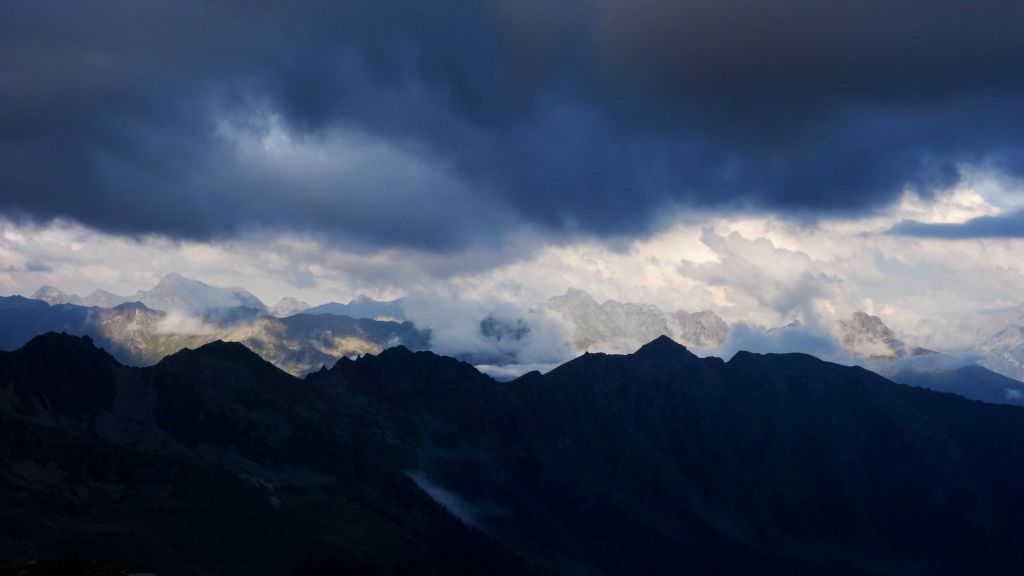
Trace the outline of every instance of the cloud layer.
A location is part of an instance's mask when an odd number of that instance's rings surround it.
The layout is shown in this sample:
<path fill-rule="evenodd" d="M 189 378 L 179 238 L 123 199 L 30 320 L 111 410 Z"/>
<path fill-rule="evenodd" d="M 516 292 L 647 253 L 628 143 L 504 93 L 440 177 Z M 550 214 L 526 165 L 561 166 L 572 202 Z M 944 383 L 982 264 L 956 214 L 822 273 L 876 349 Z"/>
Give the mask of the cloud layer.
<path fill-rule="evenodd" d="M 0 26 L 0 171 L 4 215 L 46 222 L 63 216 L 107 232 L 200 240 L 228 237 L 263 229 L 320 233 L 353 246 L 377 249 L 412 247 L 436 253 L 502 243 L 509 230 L 533 230 L 548 237 L 579 233 L 630 237 L 663 228 L 666 211 L 693 209 L 762 210 L 804 218 L 867 213 L 892 203 L 909 187 L 926 196 L 955 183 L 964 164 L 1021 176 L 1024 150 L 1019 134 L 1024 83 L 1024 5 L 1016 1 L 908 0 L 881 3 L 784 0 L 779 2 L 634 0 L 373 2 L 353 1 L 286 4 L 267 2 L 8 2 Z"/>
<path fill-rule="evenodd" d="M 700 351 L 728 356 L 740 347 L 760 351 L 804 351 L 842 361 L 836 341 L 840 322 L 859 310 L 878 315 L 907 343 L 945 352 L 961 352 L 977 345 L 990 312 L 1019 304 L 1024 286 L 1023 238 L 949 240 L 942 238 L 900 236 L 888 233 L 898 222 L 915 219 L 921 222 L 955 224 L 1000 211 L 970 189 L 955 189 L 926 202 L 910 195 L 884 215 L 862 219 L 829 219 L 814 227 L 781 218 L 707 216 L 694 222 L 683 221 L 655 235 L 630 241 L 604 242 L 584 238 L 568 243 L 536 244 L 518 257 L 492 259 L 487 252 L 466 251 L 467 258 L 447 258 L 408 247 L 366 252 L 339 247 L 320 234 L 264 231 L 219 241 L 174 241 L 160 237 L 129 238 L 63 222 L 42 226 L 0 221 L 0 294 L 30 294 L 45 283 L 85 295 L 98 288 L 128 295 L 153 286 L 166 272 L 177 271 L 216 286 L 244 286 L 269 304 L 290 295 L 312 304 L 349 300 L 363 293 L 378 299 L 404 298 L 407 317 L 432 333 L 432 348 L 484 364 L 553 365 L 572 356 L 573 328 L 544 303 L 571 288 L 586 289 L 599 303 L 607 299 L 655 305 L 666 311 L 712 310 L 735 327 L 720 350 Z M 800 327 L 768 332 L 798 320 Z"/>
<path fill-rule="evenodd" d="M 991 238 L 1024 238 L 1024 211 L 1016 211 L 1011 213 L 994 216 L 982 216 L 960 223 L 927 223 L 914 220 L 907 220 L 899 223 L 890 230 L 891 234 L 900 235 L 952 239 Z"/>

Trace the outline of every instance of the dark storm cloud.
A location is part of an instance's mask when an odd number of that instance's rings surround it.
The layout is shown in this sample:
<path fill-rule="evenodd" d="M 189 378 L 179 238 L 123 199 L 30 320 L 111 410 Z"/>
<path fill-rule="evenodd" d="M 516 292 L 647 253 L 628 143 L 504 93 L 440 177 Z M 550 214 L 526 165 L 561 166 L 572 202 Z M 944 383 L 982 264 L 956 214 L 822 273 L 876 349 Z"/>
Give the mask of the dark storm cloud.
<path fill-rule="evenodd" d="M 11 273 L 29 272 L 32 273 L 47 273 L 55 271 L 52 267 L 44 262 L 33 260 L 31 260 L 20 266 L 10 265 L 2 269 L 3 271 Z"/>
<path fill-rule="evenodd" d="M 926 223 L 910 220 L 899 223 L 890 230 L 889 234 L 933 238 L 961 239 L 998 238 L 1024 238 L 1024 211 L 1016 211 L 1005 215 L 977 217 L 962 223 Z"/>
<path fill-rule="evenodd" d="M 316 230 L 376 246 L 409 245 L 438 250 L 501 238 L 500 229 L 525 223 L 553 233 L 642 234 L 668 206 L 766 210 L 801 215 L 857 213 L 884 205 L 909 185 L 927 191 L 953 183 L 962 164 L 979 163 L 1017 176 L 1023 171 L 1024 23 L 1024 4 L 1017 1 L 734 1 L 602 0 L 402 3 L 393 1 L 304 3 L 298 8 L 270 2 L 4 2 L 0 28 L 0 166 L 4 214 L 41 219 L 66 216 L 109 231 L 205 238 L 257 227 Z M 276 119 L 301 151 L 261 151 Z"/>

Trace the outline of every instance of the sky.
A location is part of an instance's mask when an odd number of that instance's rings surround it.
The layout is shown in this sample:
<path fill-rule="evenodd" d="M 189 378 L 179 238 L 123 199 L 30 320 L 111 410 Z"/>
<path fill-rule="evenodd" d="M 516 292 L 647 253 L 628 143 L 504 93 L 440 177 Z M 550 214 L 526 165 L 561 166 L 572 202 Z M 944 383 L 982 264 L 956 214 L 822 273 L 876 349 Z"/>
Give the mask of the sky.
<path fill-rule="evenodd" d="M 528 310 L 573 286 L 603 298 L 654 303 L 668 310 L 713 310 L 727 320 L 771 327 L 797 320 L 828 333 L 855 309 L 874 313 L 918 344 L 950 349 L 969 345 L 965 323 L 980 312 L 1024 301 L 1024 186 L 1024 5 L 1018 1 L 897 0 L 889 2 L 631 0 L 371 2 L 129 2 L 4 2 L 0 35 L 0 294 L 28 294 L 44 283 L 83 294 L 99 287 L 125 294 L 152 286 L 163 273 L 176 272 L 217 285 L 246 287 L 270 304 L 285 295 L 316 303 L 364 294 L 378 298 L 409 297 L 421 321 L 452 338 L 493 310 Z"/>

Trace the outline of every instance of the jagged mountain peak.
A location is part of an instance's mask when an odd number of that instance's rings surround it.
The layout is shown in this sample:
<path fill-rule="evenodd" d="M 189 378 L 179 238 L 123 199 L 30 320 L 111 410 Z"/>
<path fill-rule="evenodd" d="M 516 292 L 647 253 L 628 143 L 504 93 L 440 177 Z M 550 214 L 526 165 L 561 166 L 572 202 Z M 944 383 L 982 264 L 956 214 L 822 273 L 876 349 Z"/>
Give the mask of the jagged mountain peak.
<path fill-rule="evenodd" d="M 383 359 L 390 358 L 407 358 L 416 354 L 404 345 L 398 345 L 386 349 L 382 351 L 377 355 Z M 435 355 L 431 352 L 421 352 L 425 354 Z"/>
<path fill-rule="evenodd" d="M 79 298 L 75 295 L 71 295 L 58 288 L 51 285 L 42 285 L 31 295 L 31 299 L 40 300 L 44 301 L 52 305 L 63 303 L 68 303 Z"/>
<path fill-rule="evenodd" d="M 383 366 L 394 367 L 414 367 L 414 369 L 439 373 L 454 371 L 474 374 L 476 376 L 489 377 L 478 371 L 472 364 L 447 356 L 424 350 L 414 352 L 402 344 L 385 349 L 378 354 L 366 354 L 351 362 L 338 362 L 337 366 L 371 367 L 378 368 Z"/>
<path fill-rule="evenodd" d="M 21 347 L 38 334 L 53 331 L 90 336 L 123 364 L 135 366 L 152 366 L 167 356 L 184 348 L 197 348 L 208 342 L 218 339 L 243 343 L 262 357 L 294 375 L 302 375 L 326 365 L 331 366 L 342 356 L 379 352 L 387 347 L 402 343 L 416 350 L 429 346 L 429 334 L 407 324 L 329 315 L 310 316 L 301 314 L 275 319 L 256 308 L 237 306 L 192 312 L 187 310 L 163 311 L 135 298 L 112 307 L 88 307 L 78 304 L 50 305 L 43 301 L 12 296 L 0 298 L 0 350 L 13 350 Z"/>
<path fill-rule="evenodd" d="M 866 359 L 879 358 L 899 358 L 911 355 L 913 351 L 885 324 L 879 316 L 869 314 L 862 311 L 855 311 L 849 319 L 840 321 L 841 340 L 843 345 L 859 356 Z"/>
<path fill-rule="evenodd" d="M 203 345 L 196 349 L 197 352 L 208 353 L 216 355 L 227 353 L 235 354 L 243 351 L 247 352 L 253 356 L 258 358 L 258 356 L 241 343 L 237 342 L 218 339 Z"/>
<path fill-rule="evenodd" d="M 127 301 L 130 299 L 102 289 L 96 289 L 84 297 L 69 293 L 50 285 L 44 285 L 33 293 L 32 298 L 44 301 L 51 305 L 70 304 L 84 306 L 107 307 L 114 307 Z"/>
<path fill-rule="evenodd" d="M 680 358 L 695 359 L 698 357 L 692 353 L 683 345 L 675 341 L 667 335 L 661 335 L 639 348 L 634 354 L 634 356 L 649 358 Z"/>
<path fill-rule="evenodd" d="M 310 305 L 293 297 L 283 297 L 270 309 L 270 313 L 274 316 L 279 317 L 285 317 L 300 313 L 310 308 Z"/>
<path fill-rule="evenodd" d="M 154 287 L 149 291 L 178 290 L 176 289 L 200 290 L 215 289 L 236 291 L 234 290 L 244 290 L 240 288 L 218 288 L 197 279 L 190 278 L 175 272 L 171 272 L 162 276 Z"/>
<path fill-rule="evenodd" d="M 19 350 L 0 354 L 0 390 L 7 384 L 20 399 L 19 404 L 38 417 L 46 415 L 59 426 L 88 430 L 91 426 L 88 422 L 99 413 L 110 409 L 114 396 L 114 386 L 111 375 L 120 365 L 110 354 L 95 345 L 89 336 L 74 336 L 63 333 L 50 332 L 34 338 Z"/>
<path fill-rule="evenodd" d="M 279 384 L 292 381 L 294 377 L 268 361 L 242 343 L 230 341 L 217 340 L 192 349 L 186 348 L 168 356 L 152 367 L 155 371 L 184 375 L 186 380 L 191 379 L 198 369 L 222 376 L 210 378 L 206 376 L 211 386 L 243 387 L 246 380 L 261 383 L 275 383 Z"/>
<path fill-rule="evenodd" d="M 1020 573 L 1016 535 L 1024 529 L 1024 501 L 1016 487 L 1024 481 L 1024 424 L 1016 407 L 992 406 L 892 383 L 865 370 L 826 363 L 807 355 L 738 353 L 728 364 L 709 358 L 683 364 L 673 359 L 693 355 L 667 337 L 658 337 L 630 355 L 587 354 L 547 374 L 532 373 L 510 384 L 499 384 L 451 358 L 396 347 L 303 380 L 248 369 L 242 345 L 221 341 L 175 356 L 178 362 L 147 369 L 126 368 L 91 374 L 78 363 L 19 353 L 0 354 L 1 493 L 31 495 L 12 500 L 17 515 L 7 516 L 8 546 L 24 556 L 40 548 L 74 547 L 83 525 L 96 550 L 138 533 L 158 545 L 141 556 L 125 546 L 110 546 L 115 558 L 139 563 L 137 572 L 204 574 L 208 565 L 236 567 L 244 574 L 346 573 L 344 562 L 365 557 L 377 561 L 367 573 L 489 573 L 505 565 L 514 573 L 616 574 L 720 573 L 723 566 L 735 574 Z M 254 561 L 243 546 L 223 547 L 223 533 L 260 534 L 268 555 Z M 465 553 L 485 544 L 485 559 L 508 547 L 524 562 L 466 566 Z M 341 559 L 320 572 L 296 563 L 311 556 Z M 182 571 L 180 549 L 163 543 L 185 542 L 197 568 Z M 88 340 L 51 334 L 39 341 L 85 345 Z M 472 531 L 453 520 L 455 503 L 472 518 Z M 317 541 L 316 547 L 272 544 Z M 451 563 L 437 563 L 454 549 Z"/>
<path fill-rule="evenodd" d="M 197 279 L 183 275 L 177 272 L 169 272 L 161 276 L 154 288 L 164 287 L 177 285 L 180 286 L 199 286 L 209 288 L 214 286 Z"/>
<path fill-rule="evenodd" d="M 217 339 L 193 349 L 185 348 L 170 357 L 179 357 L 207 356 L 234 363 L 250 365 L 267 366 L 276 368 L 242 343 Z"/>
<path fill-rule="evenodd" d="M 234 287 L 230 288 L 216 287 L 195 279 L 189 278 L 175 272 L 171 272 L 163 276 L 152 289 L 140 292 L 133 298 L 153 309 L 165 311 L 184 311 L 192 313 L 201 314 L 211 310 L 238 307 L 246 307 L 262 311 L 268 310 L 266 305 L 255 296 L 243 288 Z"/>
<path fill-rule="evenodd" d="M 892 331 L 884 323 L 879 316 L 869 314 L 863 311 L 854 311 L 851 316 L 851 322 L 852 322 L 892 335 Z"/>
<path fill-rule="evenodd" d="M 552 297 L 547 303 L 547 307 L 560 315 L 574 326 L 573 345 L 577 351 L 600 351 L 616 353 L 627 353 L 662 334 L 666 334 L 678 341 L 692 347 L 714 347 L 724 342 L 729 332 L 729 326 L 711 310 L 689 313 L 681 310 L 668 313 L 655 305 L 644 303 L 622 302 L 610 299 L 600 303 L 588 293 L 577 288 L 569 288 L 563 295 Z"/>
<path fill-rule="evenodd" d="M 132 301 L 128 298 L 102 289 L 95 289 L 90 293 L 79 301 L 78 304 L 86 306 L 103 307 L 114 307 L 127 302 Z"/>
<path fill-rule="evenodd" d="M 40 335 L 33 338 L 21 348 L 25 354 L 38 354 L 44 352 L 49 355 L 66 355 L 69 360 L 80 358 L 87 354 L 97 358 L 103 358 L 113 362 L 117 362 L 110 354 L 97 346 L 91 337 L 71 335 L 64 332 L 56 332 L 52 331 Z"/>
<path fill-rule="evenodd" d="M 463 394 L 481 384 L 494 384 L 494 380 L 468 363 L 446 356 L 427 351 L 412 351 L 404 346 L 396 346 L 375 354 L 366 354 L 355 360 L 341 359 L 328 371 L 309 374 L 306 379 L 313 382 L 331 381 L 345 385 L 355 385 L 365 393 L 388 396 L 397 399 L 407 399 L 416 397 L 442 399 L 451 394 Z"/>

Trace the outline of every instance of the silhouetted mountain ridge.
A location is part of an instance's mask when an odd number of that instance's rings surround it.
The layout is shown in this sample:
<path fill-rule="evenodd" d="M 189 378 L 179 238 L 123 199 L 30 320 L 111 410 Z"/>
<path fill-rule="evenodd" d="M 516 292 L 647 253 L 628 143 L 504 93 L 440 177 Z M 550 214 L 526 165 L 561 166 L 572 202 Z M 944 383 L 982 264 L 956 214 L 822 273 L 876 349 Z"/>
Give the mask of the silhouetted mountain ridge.
<path fill-rule="evenodd" d="M 16 352 L 0 354 L 0 526 L 10 537 L 0 544 L 0 562 L 67 557 L 169 573 L 292 573 L 811 574 L 1017 574 L 1024 566 L 1019 549 L 1024 534 L 1024 411 L 892 383 L 869 371 L 832 364 L 801 354 L 736 354 L 732 359 L 700 358 L 667 338 L 658 338 L 629 355 L 585 354 L 551 371 L 499 383 L 454 359 L 398 347 L 348 360 L 299 380 L 277 369 L 238 343 L 216 342 L 175 354 L 149 368 L 125 368 L 85 339 L 48 333 Z"/>

